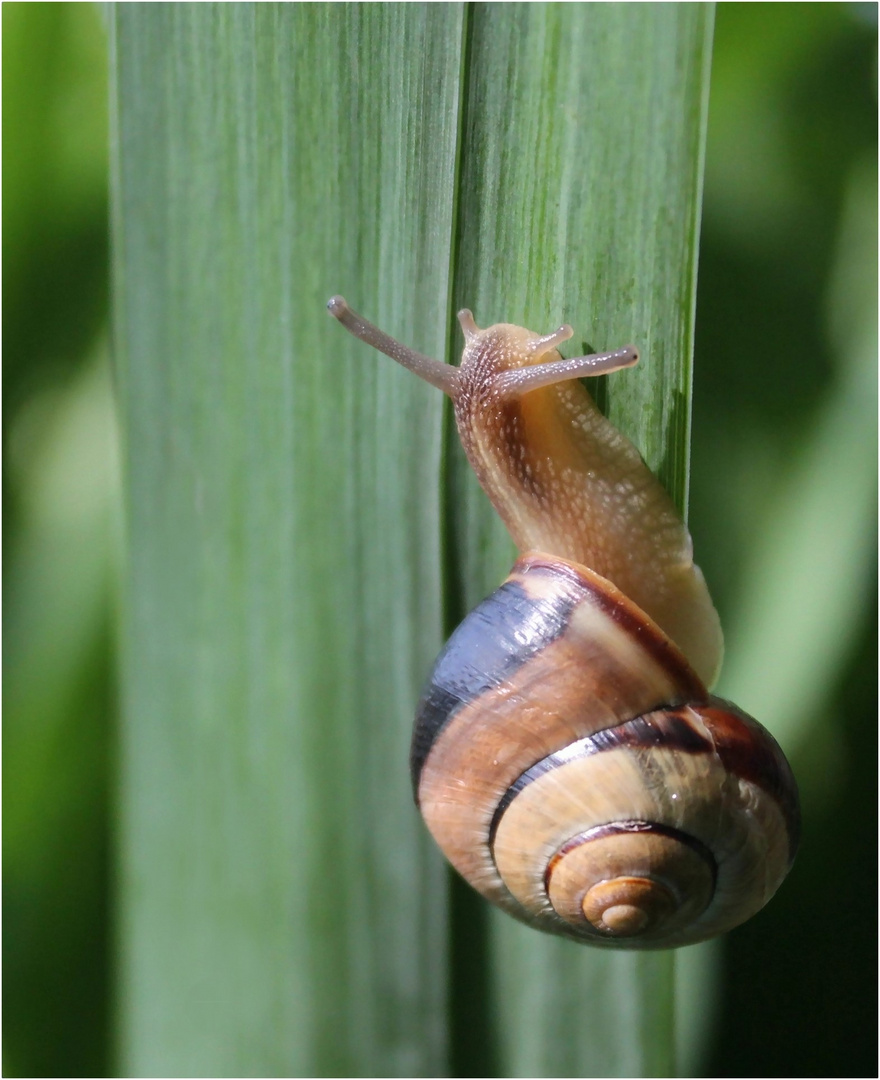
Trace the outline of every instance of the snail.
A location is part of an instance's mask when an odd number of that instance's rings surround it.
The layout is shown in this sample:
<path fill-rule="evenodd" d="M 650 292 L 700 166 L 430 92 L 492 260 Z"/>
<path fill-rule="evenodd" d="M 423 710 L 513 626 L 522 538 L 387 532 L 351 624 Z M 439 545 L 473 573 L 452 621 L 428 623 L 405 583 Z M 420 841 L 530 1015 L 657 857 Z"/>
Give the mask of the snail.
<path fill-rule="evenodd" d="M 655 949 L 695 943 L 730 929 L 756 913 L 773 895 L 791 866 L 799 839 L 797 786 L 781 749 L 759 723 L 733 705 L 709 694 L 723 655 L 720 624 L 701 572 L 693 563 L 691 538 L 671 500 L 630 442 L 603 417 L 578 379 L 635 365 L 635 347 L 563 360 L 556 348 L 573 334 L 568 325 L 544 337 L 508 323 L 479 330 L 469 309 L 458 313 L 466 344 L 458 369 L 412 351 L 362 319 L 337 295 L 327 308 L 352 334 L 386 354 L 451 397 L 461 442 L 475 473 L 521 553 L 505 582 L 466 617 L 441 652 L 417 710 L 410 755 L 415 797 L 427 826 L 450 862 L 484 897 L 535 928 L 600 946 Z"/>

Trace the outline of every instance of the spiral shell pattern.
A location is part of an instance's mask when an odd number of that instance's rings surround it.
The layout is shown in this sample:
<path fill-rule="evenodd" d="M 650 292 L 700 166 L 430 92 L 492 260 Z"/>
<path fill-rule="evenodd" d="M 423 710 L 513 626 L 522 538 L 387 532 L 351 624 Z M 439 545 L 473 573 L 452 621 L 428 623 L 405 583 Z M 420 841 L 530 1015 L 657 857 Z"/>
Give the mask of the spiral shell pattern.
<path fill-rule="evenodd" d="M 771 898 L 787 872 L 797 848 L 799 825 L 795 781 L 778 745 L 758 723 L 728 703 L 711 696 L 671 640 L 608 580 L 578 564 L 534 553 L 518 558 L 508 579 L 464 620 L 440 655 L 418 709 L 410 757 L 415 795 L 428 827 L 451 863 L 484 896 L 520 919 L 540 929 L 601 945 L 635 948 L 674 947 L 705 939 L 747 920 Z"/>

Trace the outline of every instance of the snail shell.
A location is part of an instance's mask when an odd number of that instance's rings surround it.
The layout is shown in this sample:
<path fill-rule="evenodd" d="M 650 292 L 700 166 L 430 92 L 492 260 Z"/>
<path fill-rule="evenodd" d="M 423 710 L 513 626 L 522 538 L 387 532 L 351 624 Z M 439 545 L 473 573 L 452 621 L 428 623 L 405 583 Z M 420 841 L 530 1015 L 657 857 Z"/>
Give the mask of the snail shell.
<path fill-rule="evenodd" d="M 411 755 L 414 786 L 425 822 L 451 863 L 484 896 L 535 927 L 596 943 L 651 948 L 681 945 L 708 938 L 746 919 L 766 903 L 788 870 L 797 842 L 797 810 L 791 773 L 779 748 L 758 723 L 724 701 L 710 696 L 671 640 L 609 582 L 581 566 L 530 554 L 518 559 L 507 581 L 465 619 L 440 656 L 418 710 Z"/>
<path fill-rule="evenodd" d="M 502 585 L 467 616 L 442 651 L 417 711 L 410 756 L 414 791 L 426 825 L 453 866 L 486 898 L 536 928 L 594 944 L 633 948 L 674 947 L 706 939 L 744 921 L 766 904 L 788 872 L 798 844 L 799 818 L 796 783 L 780 748 L 756 720 L 707 692 L 721 662 L 721 629 L 701 573 L 693 563 L 690 538 L 673 505 L 630 443 L 599 414 L 577 377 L 628 367 L 639 359 L 635 348 L 562 361 L 554 347 L 572 334 L 568 326 L 543 337 L 506 323 L 480 331 L 467 310 L 459 315 L 468 342 L 458 370 L 408 350 L 356 315 L 337 296 L 327 305 L 344 326 L 452 396 L 461 441 L 485 490 L 523 553 Z"/>

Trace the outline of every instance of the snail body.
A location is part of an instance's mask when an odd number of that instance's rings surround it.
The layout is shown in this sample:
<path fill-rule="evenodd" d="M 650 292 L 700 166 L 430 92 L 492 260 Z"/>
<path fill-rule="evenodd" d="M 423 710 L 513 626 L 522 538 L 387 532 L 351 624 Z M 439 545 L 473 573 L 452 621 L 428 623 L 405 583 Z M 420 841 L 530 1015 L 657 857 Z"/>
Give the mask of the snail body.
<path fill-rule="evenodd" d="M 462 622 L 441 653 L 417 710 L 411 755 L 414 792 L 427 826 L 453 866 L 484 896 L 531 926 L 590 943 L 630 948 L 664 948 L 701 941 L 747 920 L 771 898 L 791 866 L 800 832 L 796 784 L 779 746 L 755 720 L 708 692 L 721 661 L 723 637 L 702 575 L 693 562 L 690 536 L 669 498 L 630 443 L 598 411 L 577 379 L 630 366 L 639 360 L 634 347 L 562 361 L 555 347 L 573 333 L 568 326 L 544 337 L 505 323 L 480 331 L 468 310 L 458 315 L 467 341 L 461 365 L 455 369 L 407 349 L 352 312 L 341 297 L 333 297 L 327 308 L 348 329 L 450 395 L 467 458 L 522 553 L 506 581 Z"/>

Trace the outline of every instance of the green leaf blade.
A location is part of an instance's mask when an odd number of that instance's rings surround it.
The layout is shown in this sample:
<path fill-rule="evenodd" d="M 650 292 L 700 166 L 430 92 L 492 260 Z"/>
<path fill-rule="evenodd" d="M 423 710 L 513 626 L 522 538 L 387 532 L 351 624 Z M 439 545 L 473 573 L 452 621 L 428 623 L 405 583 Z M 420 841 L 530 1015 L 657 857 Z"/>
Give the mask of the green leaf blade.
<path fill-rule="evenodd" d="M 454 288 L 456 305 L 473 308 L 479 325 L 510 321 L 544 334 L 565 321 L 598 349 L 637 343 L 643 356 L 637 369 L 608 378 L 609 416 L 634 442 L 685 512 L 687 489 L 695 275 L 713 9 L 704 5 L 487 5 L 471 11 Z M 500 917 L 491 921 L 502 1075 L 675 1075 L 672 954 L 613 955 L 541 937 Z M 463 582 L 460 615 L 502 578 L 510 564 L 510 543 L 456 449 L 451 484 L 459 519 L 455 522 L 454 575 Z"/>
<path fill-rule="evenodd" d="M 122 1025 L 126 1070 L 143 1074 L 292 1075 L 442 1073 L 445 1059 L 444 871 L 413 810 L 405 764 L 411 710 L 423 673 L 441 643 L 438 528 L 441 403 L 431 392 L 351 341 L 322 309 L 337 290 L 425 350 L 443 354 L 456 128 L 461 9 L 274 5 L 170 6 L 119 8 L 114 14 L 117 137 L 115 185 L 118 355 L 126 437 L 127 518 L 130 564 L 126 593 L 122 836 Z M 417 462 L 403 451 L 420 440 Z"/>
<path fill-rule="evenodd" d="M 609 383 L 610 412 L 684 504 L 693 277 L 710 15 L 702 5 L 637 10 L 599 6 L 318 5 L 132 6 L 113 11 L 115 320 L 125 448 L 128 572 L 125 591 L 121 841 L 122 1042 L 126 1071 L 151 1074 L 442 1075 L 448 1058 L 446 874 L 412 807 L 404 757 L 414 701 L 450 621 L 505 575 L 511 546 L 456 458 L 449 464 L 440 396 L 344 335 L 322 309 L 336 291 L 398 338 L 433 356 L 449 355 L 453 311 L 466 303 L 483 323 L 505 319 L 546 331 L 565 319 L 597 346 L 637 342 L 645 358 L 639 370 Z M 619 957 L 541 938 L 499 918 L 492 930 L 494 996 L 501 1066 L 509 1075 L 662 1074 L 674 1068 L 670 957 Z"/>

